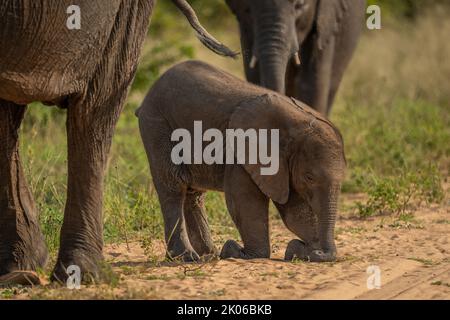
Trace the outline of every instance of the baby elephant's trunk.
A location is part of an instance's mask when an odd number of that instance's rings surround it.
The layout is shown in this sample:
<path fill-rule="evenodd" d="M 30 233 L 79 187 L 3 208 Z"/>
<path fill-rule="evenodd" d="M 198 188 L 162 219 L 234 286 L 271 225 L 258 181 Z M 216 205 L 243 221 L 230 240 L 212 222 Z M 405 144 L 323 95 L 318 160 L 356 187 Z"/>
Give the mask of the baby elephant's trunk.
<path fill-rule="evenodd" d="M 316 258 L 323 261 L 334 261 L 336 258 L 336 247 L 334 239 L 334 231 L 337 213 L 337 204 L 338 198 L 340 191 L 340 186 L 334 186 L 330 188 L 320 196 L 319 205 L 319 217 L 318 221 L 319 225 L 318 227 L 319 235 L 320 247 L 322 251 L 323 255 Z"/>
<path fill-rule="evenodd" d="M 289 261 L 296 257 L 300 259 L 307 260 L 313 262 L 328 262 L 335 261 L 337 253 L 334 237 L 334 233 L 337 211 L 337 203 L 340 187 L 336 186 L 326 190 L 321 190 L 320 195 L 313 201 L 312 208 L 317 217 L 318 243 L 308 241 L 311 239 L 303 239 L 308 242 L 304 242 L 296 239 L 291 241 L 288 245 L 285 255 L 285 259 Z M 314 228 L 314 223 L 309 227 Z"/>

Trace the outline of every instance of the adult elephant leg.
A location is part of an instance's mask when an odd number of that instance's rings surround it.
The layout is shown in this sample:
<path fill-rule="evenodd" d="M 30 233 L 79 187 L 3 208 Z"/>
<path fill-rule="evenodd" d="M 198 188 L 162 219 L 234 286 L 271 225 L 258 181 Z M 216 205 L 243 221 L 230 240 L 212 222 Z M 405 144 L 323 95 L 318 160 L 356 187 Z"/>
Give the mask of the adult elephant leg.
<path fill-rule="evenodd" d="M 186 198 L 184 204 L 184 213 L 189 239 L 195 251 L 201 256 L 205 255 L 216 254 L 216 250 L 212 240 L 210 230 L 205 212 L 204 201 L 204 192 L 194 191 L 187 191 Z"/>
<path fill-rule="evenodd" d="M 351 60 L 353 50 L 356 46 L 356 39 L 354 43 L 348 44 L 343 40 L 342 40 L 336 44 L 336 48 L 341 48 L 341 50 L 336 50 L 333 60 L 333 64 L 331 74 L 329 95 L 328 97 L 327 114 L 330 114 L 336 95 L 345 72 Z M 342 49 L 343 46 L 346 50 Z"/>
<path fill-rule="evenodd" d="M 324 49 L 320 50 L 310 43 L 313 40 L 308 40 L 304 49 L 307 53 L 303 54 L 306 58 L 298 70 L 296 81 L 296 90 L 295 97 L 321 113 L 327 115 L 328 110 L 331 81 L 331 77 L 333 60 L 333 56 L 334 40 L 331 40 L 329 44 Z"/>
<path fill-rule="evenodd" d="M 47 251 L 44 239 L 39 226 L 37 211 L 34 201 L 25 179 L 19 155 L 19 129 L 27 106 L 22 106 L 0 100 L 0 276 L 4 276 L 12 272 L 20 270 L 34 270 L 44 267 L 47 261 Z"/>
<path fill-rule="evenodd" d="M 269 258 L 271 253 L 269 235 L 269 231 L 268 210 L 269 200 L 260 190 L 242 166 L 227 166 L 225 174 L 225 190 L 227 207 L 240 234 L 245 247 L 241 247 L 235 240 L 228 240 L 224 245 L 220 254 L 220 258 L 238 258 L 242 259 L 265 258 Z"/>
<path fill-rule="evenodd" d="M 107 97 L 104 92 L 99 92 L 92 87 L 88 94 L 70 103 L 67 112 L 68 169 L 68 181 L 67 198 L 61 235 L 59 254 L 53 275 L 53 280 L 64 282 L 67 277 L 66 271 L 69 266 L 74 265 L 80 268 L 84 280 L 97 279 L 101 276 L 99 267 L 103 259 L 102 253 L 103 241 L 102 237 L 103 229 L 102 211 L 103 199 L 103 180 L 115 125 L 123 106 L 127 91 L 125 85 L 117 87 L 117 93 Z"/>
<path fill-rule="evenodd" d="M 328 101 L 328 114 L 330 113 L 335 97 L 343 76 L 351 60 L 358 43 L 364 24 L 365 14 L 365 7 L 366 5 L 364 0 L 363 0 L 353 2 L 349 13 L 347 15 L 346 19 L 343 20 L 340 26 L 340 31 L 336 36 L 333 50 L 334 52 L 329 96 Z"/>
<path fill-rule="evenodd" d="M 330 73 L 330 84 L 328 97 L 327 102 L 327 107 L 326 114 L 329 115 L 331 111 L 337 92 L 343 77 L 345 71 L 347 67 L 350 62 L 351 56 L 352 51 L 348 52 L 345 50 L 336 50 L 333 57 L 333 64 Z M 337 43 L 338 46 L 343 45 L 345 44 Z"/>
<path fill-rule="evenodd" d="M 69 96 L 67 111 L 68 167 L 68 181 L 67 198 L 58 257 L 52 278 L 54 280 L 64 281 L 67 277 L 66 269 L 71 265 L 79 266 L 84 279 L 88 280 L 90 275 L 97 279 L 100 275 L 100 265 L 103 259 L 102 254 L 103 241 L 102 236 L 103 227 L 102 222 L 103 178 L 115 126 L 127 95 L 129 87 L 134 77 L 142 45 L 145 38 L 154 1 L 121 1 L 121 7 L 116 14 L 115 22 L 102 56 L 92 78 L 88 79 L 86 87 L 76 95 Z"/>

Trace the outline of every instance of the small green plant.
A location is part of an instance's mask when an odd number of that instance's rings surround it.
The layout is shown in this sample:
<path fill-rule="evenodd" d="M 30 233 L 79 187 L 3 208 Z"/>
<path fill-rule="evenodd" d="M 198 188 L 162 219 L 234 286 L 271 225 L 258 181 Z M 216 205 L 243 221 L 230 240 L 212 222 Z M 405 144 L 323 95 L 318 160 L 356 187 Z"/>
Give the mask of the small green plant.
<path fill-rule="evenodd" d="M 149 281 L 161 280 L 162 281 L 167 281 L 171 279 L 172 278 L 166 275 L 150 275 L 145 278 L 145 279 Z"/>
<path fill-rule="evenodd" d="M 437 224 L 450 224 L 450 220 L 446 219 L 439 219 L 432 221 Z"/>
<path fill-rule="evenodd" d="M 108 285 L 112 288 L 116 288 L 119 285 L 120 279 L 119 275 L 114 271 L 112 266 L 108 263 L 107 262 L 103 262 L 100 267 L 100 270 L 102 277 L 103 282 Z"/>
<path fill-rule="evenodd" d="M 201 278 L 207 276 L 207 275 L 204 271 L 199 268 L 195 268 L 191 269 L 187 268 L 184 268 L 183 272 L 179 273 L 177 276 L 178 279 L 183 280 L 187 278 L 188 277 L 197 278 Z"/>
<path fill-rule="evenodd" d="M 431 285 L 438 286 L 445 286 L 450 288 L 450 284 L 449 283 L 445 283 L 441 281 L 435 281 L 431 283 Z"/>
<path fill-rule="evenodd" d="M 211 296 L 219 296 L 217 297 L 224 296 L 226 294 L 226 290 L 224 289 L 218 289 L 220 290 L 212 291 L 209 293 Z"/>
<path fill-rule="evenodd" d="M 336 228 L 336 232 L 335 230 L 336 235 L 339 235 L 345 233 L 356 234 L 360 234 L 366 231 L 366 229 L 362 227 L 348 227 L 344 228 Z"/>
<path fill-rule="evenodd" d="M 416 261 L 421 263 L 425 265 L 426 266 L 431 266 L 440 264 L 430 259 L 426 259 L 417 257 L 411 257 L 407 259 L 411 260 Z"/>
<path fill-rule="evenodd" d="M 10 288 L 7 288 L 0 291 L 0 298 L 3 299 L 12 299 L 16 294 L 15 290 Z"/>
<path fill-rule="evenodd" d="M 368 199 L 365 202 L 357 201 L 356 206 L 359 216 L 364 218 L 378 214 L 388 214 L 398 216 L 402 221 L 407 222 L 412 221 L 412 216 L 410 210 L 414 201 L 418 206 L 423 202 L 428 203 L 438 203 L 442 201 L 444 194 L 438 170 L 434 167 L 429 167 L 425 169 L 417 172 L 406 170 L 402 170 L 398 175 L 391 177 L 382 177 L 372 176 L 369 178 L 360 179 L 358 183 L 365 183 L 365 191 L 368 195 Z"/>
<path fill-rule="evenodd" d="M 140 240 L 140 245 L 141 247 L 144 251 L 145 256 L 146 256 L 148 261 L 152 264 L 157 264 L 160 258 L 160 256 L 154 252 L 156 252 L 156 250 L 154 240 L 150 239 L 152 238 L 145 236 Z"/>

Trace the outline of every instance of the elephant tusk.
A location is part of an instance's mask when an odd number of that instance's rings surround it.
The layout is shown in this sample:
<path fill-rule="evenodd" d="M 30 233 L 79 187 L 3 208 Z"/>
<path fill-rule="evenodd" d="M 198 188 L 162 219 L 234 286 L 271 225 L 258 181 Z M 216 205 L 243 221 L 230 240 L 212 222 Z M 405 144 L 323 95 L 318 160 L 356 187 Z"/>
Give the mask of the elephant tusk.
<path fill-rule="evenodd" d="M 249 66 L 252 70 L 253 69 L 255 68 L 258 61 L 257 57 L 254 55 L 253 55 L 250 62 Z"/>
<path fill-rule="evenodd" d="M 299 52 L 296 52 L 294 56 L 294 60 L 296 65 L 299 66 L 301 65 L 301 61 L 300 57 Z"/>

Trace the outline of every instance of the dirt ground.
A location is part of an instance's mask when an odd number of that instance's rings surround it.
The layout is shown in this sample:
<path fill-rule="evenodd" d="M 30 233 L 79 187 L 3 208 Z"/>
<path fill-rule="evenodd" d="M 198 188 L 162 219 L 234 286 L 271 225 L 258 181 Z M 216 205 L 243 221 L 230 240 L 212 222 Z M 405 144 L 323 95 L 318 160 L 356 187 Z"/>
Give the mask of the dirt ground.
<path fill-rule="evenodd" d="M 282 260 L 287 243 L 293 238 L 279 220 L 272 221 L 271 230 L 273 255 L 271 260 L 242 261 L 238 260 L 214 261 L 203 264 L 180 264 L 164 262 L 164 244 L 158 241 L 144 247 L 140 242 L 107 246 L 105 250 L 106 257 L 117 278 L 112 277 L 109 285 L 83 287 L 79 290 L 70 290 L 52 285 L 33 288 L 13 289 L 12 298 L 25 299 L 32 298 L 107 299 L 450 299 L 450 202 L 447 198 L 441 206 L 434 205 L 418 208 L 413 217 L 405 221 L 392 217 L 378 217 L 362 220 L 350 215 L 342 215 L 337 223 L 336 236 L 339 257 L 337 262 L 323 264 L 299 262 L 286 262 Z M 369 290 L 367 286 L 367 268 L 372 265 L 379 266 L 381 273 L 381 288 Z M 346 196 L 345 202 L 353 202 L 357 196 Z"/>

